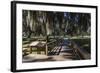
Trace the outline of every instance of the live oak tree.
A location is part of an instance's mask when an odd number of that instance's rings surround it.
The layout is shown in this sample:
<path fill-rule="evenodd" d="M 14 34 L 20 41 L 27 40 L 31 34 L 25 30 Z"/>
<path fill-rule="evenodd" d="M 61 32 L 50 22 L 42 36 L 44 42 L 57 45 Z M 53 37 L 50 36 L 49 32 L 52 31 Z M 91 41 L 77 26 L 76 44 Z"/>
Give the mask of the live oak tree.
<path fill-rule="evenodd" d="M 23 10 L 22 17 L 23 15 L 23 36 L 25 36 L 29 38 L 31 37 L 38 36 L 42 37 L 47 35 L 58 36 L 65 35 L 63 36 L 68 35 L 72 36 L 83 35 L 81 36 L 89 34 L 90 36 L 91 24 L 91 15 L 88 13 L 76 13 L 72 12 L 74 13 L 70 12 L 61 12 L 45 11 L 37 11 L 27 10 Z"/>

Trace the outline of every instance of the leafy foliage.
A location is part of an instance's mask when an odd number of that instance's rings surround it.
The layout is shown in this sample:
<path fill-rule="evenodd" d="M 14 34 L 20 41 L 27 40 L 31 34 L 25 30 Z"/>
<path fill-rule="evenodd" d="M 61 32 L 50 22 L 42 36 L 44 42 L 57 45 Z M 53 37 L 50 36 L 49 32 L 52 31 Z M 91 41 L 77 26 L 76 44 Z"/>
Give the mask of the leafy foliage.
<path fill-rule="evenodd" d="M 22 12 L 23 16 L 22 14 L 23 18 L 23 37 L 27 37 L 29 38 L 35 36 L 33 37 L 38 36 L 42 37 L 47 35 L 58 36 L 65 36 L 67 35 L 72 36 L 83 35 L 81 36 L 86 35 L 90 35 L 91 27 L 91 15 L 88 13 L 76 13 L 72 12 L 74 13 L 70 12 L 61 12 L 45 11 L 35 11 L 27 10 L 23 10 Z"/>

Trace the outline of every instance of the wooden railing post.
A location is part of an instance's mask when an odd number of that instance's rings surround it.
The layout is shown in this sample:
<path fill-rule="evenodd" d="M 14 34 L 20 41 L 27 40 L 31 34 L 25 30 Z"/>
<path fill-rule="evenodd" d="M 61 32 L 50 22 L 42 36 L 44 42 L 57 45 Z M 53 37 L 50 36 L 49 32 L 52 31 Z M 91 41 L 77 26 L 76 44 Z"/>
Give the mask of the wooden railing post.
<path fill-rule="evenodd" d="M 47 46 L 48 40 L 48 36 L 46 36 L 46 47 L 45 54 L 48 55 L 48 44 Z"/>

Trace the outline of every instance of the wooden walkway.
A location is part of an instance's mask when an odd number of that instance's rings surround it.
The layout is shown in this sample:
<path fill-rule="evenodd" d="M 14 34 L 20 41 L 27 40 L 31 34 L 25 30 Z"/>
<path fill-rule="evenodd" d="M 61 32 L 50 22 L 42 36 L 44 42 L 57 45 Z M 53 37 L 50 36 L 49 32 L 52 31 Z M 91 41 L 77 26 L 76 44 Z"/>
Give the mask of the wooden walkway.
<path fill-rule="evenodd" d="M 58 38 L 57 42 L 58 42 L 56 46 L 50 51 L 49 50 L 48 55 L 34 54 L 30 54 L 26 56 L 23 58 L 23 62 L 27 62 L 25 63 L 32 62 L 37 62 L 52 61 L 59 61 L 74 60 L 82 60 L 87 59 L 89 58 L 85 56 L 88 55 L 82 51 L 75 43 L 70 40 L 66 39 L 61 39 L 59 40 Z"/>
<path fill-rule="evenodd" d="M 70 46 L 73 46 L 71 45 L 71 41 L 67 40 L 69 39 L 64 40 L 66 39 L 62 40 L 62 42 L 55 47 L 53 47 L 55 48 L 51 50 L 48 54 L 49 56 L 54 55 L 66 56 L 66 59 L 68 56 L 68 59 L 70 55 L 70 59 L 75 59 L 73 60 L 78 59 L 80 59 L 79 55 L 76 53 L 74 48 Z"/>

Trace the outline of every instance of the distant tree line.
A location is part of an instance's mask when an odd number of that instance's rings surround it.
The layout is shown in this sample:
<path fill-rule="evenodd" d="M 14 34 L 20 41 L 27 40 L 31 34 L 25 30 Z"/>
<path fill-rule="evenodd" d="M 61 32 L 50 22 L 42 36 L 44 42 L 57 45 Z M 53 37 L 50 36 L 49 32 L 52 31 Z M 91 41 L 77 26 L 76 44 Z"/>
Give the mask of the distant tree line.
<path fill-rule="evenodd" d="M 89 13 L 76 13 L 72 12 L 74 13 L 70 12 L 61 12 L 45 11 L 35 11 L 27 10 L 23 10 L 22 13 L 22 18 L 23 22 L 22 20 L 23 30 L 23 36 L 30 38 L 30 37 L 37 36 L 47 36 L 45 35 L 59 36 L 64 35 L 62 36 L 68 35 L 72 36 L 76 35 L 74 36 L 81 35 L 90 35 L 91 27 L 91 14 Z"/>

